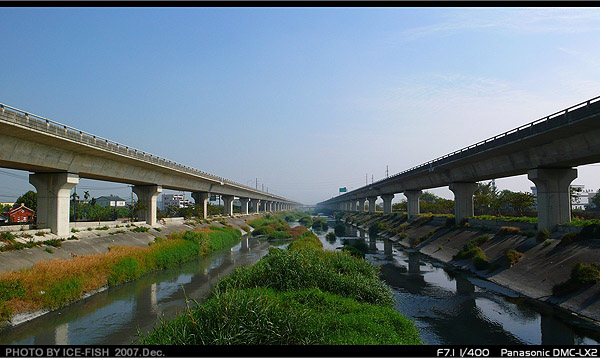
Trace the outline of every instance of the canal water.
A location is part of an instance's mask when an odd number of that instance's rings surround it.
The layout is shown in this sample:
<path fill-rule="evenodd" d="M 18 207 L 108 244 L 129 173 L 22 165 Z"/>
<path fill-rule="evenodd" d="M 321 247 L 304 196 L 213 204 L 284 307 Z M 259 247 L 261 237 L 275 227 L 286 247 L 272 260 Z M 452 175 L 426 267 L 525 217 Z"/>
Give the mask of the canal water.
<path fill-rule="evenodd" d="M 381 277 L 392 288 L 395 298 L 395 309 L 414 321 L 421 334 L 422 340 L 427 344 L 599 344 L 600 340 L 600 331 L 581 328 L 582 324 L 575 317 L 551 308 L 533 304 L 528 300 L 516 297 L 511 291 L 463 272 L 454 272 L 447 269 L 444 265 L 396 244 L 389 240 L 376 237 L 369 237 L 368 233 L 346 224 L 346 236 L 329 241 L 324 237 L 328 232 L 332 232 L 336 222 L 332 218 L 328 218 L 329 229 L 325 232 L 315 231 L 323 243 L 325 249 L 334 250 L 343 245 L 343 240 L 364 240 L 369 248 L 366 258 L 381 268 Z"/>
<path fill-rule="evenodd" d="M 240 243 L 230 249 L 214 253 L 170 269 L 151 273 L 136 281 L 111 288 L 62 309 L 54 311 L 28 322 L 0 331 L 0 344 L 130 344 L 137 339 L 138 331 L 145 333 L 151 330 L 160 317 L 171 318 L 184 309 L 187 301 L 193 306 L 192 299 L 202 298 L 219 279 L 229 274 L 238 266 L 249 266 L 261 259 L 268 251 L 268 243 L 244 236 Z"/>
<path fill-rule="evenodd" d="M 444 266 L 418 254 L 406 252 L 388 240 L 369 237 L 368 233 L 346 225 L 346 236 L 330 242 L 324 236 L 333 230 L 336 221 L 328 217 L 329 227 L 327 232 L 316 232 L 326 249 L 333 250 L 342 246 L 342 240 L 364 240 L 369 248 L 367 259 L 381 267 L 382 279 L 391 286 L 396 300 L 395 309 L 414 321 L 425 344 L 599 344 L 600 335 L 597 331 L 582 328 L 573 318 L 551 309 L 540 307 L 513 295 L 508 291 L 467 274 L 449 271 Z M 152 329 L 160 317 L 172 318 L 194 299 L 201 299 L 220 278 L 232 272 L 236 267 L 252 265 L 268 252 L 269 243 L 245 236 L 240 243 L 230 249 L 163 271 L 152 273 L 134 282 L 111 288 L 74 304 L 17 326 L 0 331 L 0 344 L 134 344 L 139 332 L 145 333 Z M 285 247 L 288 243 L 280 242 L 272 245 Z"/>

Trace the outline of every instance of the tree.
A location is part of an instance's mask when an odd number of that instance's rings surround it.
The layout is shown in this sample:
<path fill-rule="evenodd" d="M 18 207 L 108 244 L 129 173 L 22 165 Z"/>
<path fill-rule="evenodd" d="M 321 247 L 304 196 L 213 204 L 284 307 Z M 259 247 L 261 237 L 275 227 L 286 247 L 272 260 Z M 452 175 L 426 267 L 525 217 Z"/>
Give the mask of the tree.
<path fill-rule="evenodd" d="M 90 196 L 90 195 L 89 191 L 85 191 L 84 194 L 84 201 L 88 202 L 87 201 L 89 200 Z"/>
<path fill-rule="evenodd" d="M 407 211 L 407 201 L 405 200 L 401 200 L 401 201 L 392 205 L 392 211 Z"/>
<path fill-rule="evenodd" d="M 419 200 L 424 203 L 430 204 L 434 204 L 439 197 L 434 194 L 427 191 L 426 191 L 422 193 Z"/>
<path fill-rule="evenodd" d="M 37 192 L 30 190 L 24 194 L 19 197 L 16 201 L 14 207 L 20 206 L 21 202 L 22 203 L 27 207 L 35 211 L 37 211 Z"/>
<path fill-rule="evenodd" d="M 484 213 L 488 214 L 492 212 L 496 214 L 501 206 L 499 202 L 499 193 L 494 181 L 491 181 L 487 183 L 477 183 L 478 187 L 474 193 L 473 199 L 475 208 Z"/>
<path fill-rule="evenodd" d="M 501 201 L 506 203 L 512 207 L 519 215 L 523 215 L 523 211 L 528 208 L 531 208 L 535 202 L 535 197 L 533 194 L 525 192 L 513 192 L 509 190 L 504 190 L 501 194 Z"/>

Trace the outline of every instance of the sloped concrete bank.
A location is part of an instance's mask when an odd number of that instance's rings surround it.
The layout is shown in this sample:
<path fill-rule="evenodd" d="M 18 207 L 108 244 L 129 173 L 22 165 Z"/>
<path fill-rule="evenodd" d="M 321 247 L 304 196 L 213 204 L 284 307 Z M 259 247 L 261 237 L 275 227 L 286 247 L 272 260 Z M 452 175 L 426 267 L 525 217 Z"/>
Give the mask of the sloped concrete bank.
<path fill-rule="evenodd" d="M 216 217 L 200 223 L 192 220 L 185 220 L 181 218 L 163 220 L 152 229 L 143 223 L 134 223 L 137 225 L 118 225 L 112 228 L 103 227 L 99 230 L 96 228 L 74 233 L 71 239 L 63 241 L 61 247 L 45 246 L 5 252 L 0 252 L 0 272 L 18 271 L 32 267 L 37 263 L 55 260 L 69 260 L 79 256 L 108 253 L 110 247 L 121 246 L 146 247 L 158 237 L 164 238 L 171 233 L 195 229 L 210 226 L 223 226 L 228 225 L 239 230 L 244 234 L 248 233 L 242 228 L 252 231 L 252 228 L 247 225 L 246 221 L 262 215 L 261 214 L 230 217 Z M 11 326 L 15 326 L 43 315 L 52 311 L 48 310 L 40 310 L 40 311 L 15 314 L 7 324 Z M 107 289 L 107 287 L 103 287 L 97 290 L 89 292 L 79 299 L 71 303 L 83 300 Z M 150 228 L 145 232 L 131 231 L 140 227 Z M 48 240 L 51 234 L 47 234 L 44 239 Z M 19 236 L 20 241 L 25 240 Z"/>
<path fill-rule="evenodd" d="M 544 242 L 536 242 L 535 238 L 524 235 L 528 230 L 533 229 L 535 224 L 518 225 L 522 231 L 522 235 L 505 235 L 499 232 L 502 226 L 517 227 L 511 222 L 485 222 L 479 219 L 470 227 L 451 225 L 452 218 L 423 216 L 409 223 L 402 214 L 380 215 L 356 214 L 351 216 L 346 214 L 342 221 L 367 232 L 371 226 L 378 222 L 387 228 L 378 235 L 389 239 L 408 249 L 412 249 L 446 265 L 453 270 L 468 271 L 481 278 L 513 291 L 519 295 L 546 306 L 550 305 L 567 311 L 588 321 L 588 327 L 598 329 L 600 324 L 600 284 L 596 284 L 559 298 L 552 296 L 552 287 L 569 279 L 572 268 L 578 263 L 588 264 L 600 262 L 600 240 L 595 239 L 576 242 L 566 245 L 560 243 L 560 235 L 568 230 L 560 230 Z M 464 260 L 457 260 L 453 258 L 467 242 L 483 235 L 489 236 L 489 240 L 480 246 L 490 264 L 490 269 L 478 270 L 470 259 Z M 510 248 L 522 253 L 522 259 L 511 267 L 506 258 L 506 253 Z"/>

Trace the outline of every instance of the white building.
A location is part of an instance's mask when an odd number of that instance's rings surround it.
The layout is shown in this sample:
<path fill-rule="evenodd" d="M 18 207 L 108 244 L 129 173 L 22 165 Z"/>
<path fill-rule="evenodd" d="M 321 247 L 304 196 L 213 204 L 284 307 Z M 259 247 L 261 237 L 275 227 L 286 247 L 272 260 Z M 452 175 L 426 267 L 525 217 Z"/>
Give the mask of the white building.
<path fill-rule="evenodd" d="M 188 207 L 193 205 L 189 199 L 185 199 L 184 194 L 162 194 L 162 209 L 160 210 L 165 210 L 169 207 L 183 208 Z"/>

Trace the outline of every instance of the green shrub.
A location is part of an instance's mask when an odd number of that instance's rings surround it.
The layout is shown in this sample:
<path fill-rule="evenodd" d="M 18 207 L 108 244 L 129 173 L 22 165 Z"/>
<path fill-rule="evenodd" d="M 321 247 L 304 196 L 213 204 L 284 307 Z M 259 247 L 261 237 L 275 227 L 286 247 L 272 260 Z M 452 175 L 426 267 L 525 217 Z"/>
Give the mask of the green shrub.
<path fill-rule="evenodd" d="M 543 242 L 543 246 L 545 247 L 551 245 L 552 241 L 551 240 L 547 240 Z"/>
<path fill-rule="evenodd" d="M 65 304 L 63 303 L 74 301 L 83 295 L 83 280 L 78 277 L 72 277 L 72 278 L 59 281 L 50 286 L 45 292 L 43 299 L 47 307 L 55 308 Z"/>
<path fill-rule="evenodd" d="M 7 243 L 14 242 L 16 238 L 12 233 L 8 232 L 3 232 L 1 233 L 0 234 L 0 241 L 7 242 Z"/>
<path fill-rule="evenodd" d="M 473 257 L 473 263 L 475 268 L 479 270 L 483 270 L 489 268 L 490 264 L 481 248 L 477 247 L 476 249 L 475 247 L 476 252 L 474 256 Z"/>
<path fill-rule="evenodd" d="M 553 295 L 559 297 L 565 296 L 571 293 L 594 284 L 598 281 L 600 274 L 600 265 L 595 263 L 590 264 L 576 263 L 571 271 L 570 278 L 566 281 L 553 286 L 552 291 Z"/>
<path fill-rule="evenodd" d="M 132 229 L 129 229 L 133 232 L 141 233 L 142 232 L 148 232 L 149 230 L 149 228 L 148 227 L 138 226 L 140 227 L 136 227 Z"/>
<path fill-rule="evenodd" d="M 46 251 L 48 253 L 53 254 L 54 252 L 55 251 L 49 248 L 45 248 L 44 251 Z"/>
<path fill-rule="evenodd" d="M 272 226 L 267 226 L 269 225 L 265 226 L 262 226 L 256 229 L 252 232 L 252 236 L 268 235 L 276 231 L 275 230 Z"/>
<path fill-rule="evenodd" d="M 136 258 L 132 257 L 126 257 L 121 260 L 111 267 L 111 272 L 108 278 L 108 282 L 110 286 L 115 285 L 134 280 L 140 277 L 144 273 L 142 267 Z"/>
<path fill-rule="evenodd" d="M 335 243 L 336 241 L 336 236 L 334 232 L 329 232 L 331 233 L 327 233 L 325 239 L 330 243 Z"/>
<path fill-rule="evenodd" d="M 109 229 L 109 228 L 108 226 L 105 226 L 97 228 L 94 230 L 102 230 L 104 231 Z"/>
<path fill-rule="evenodd" d="M 481 270 L 485 269 L 489 267 L 489 263 L 483 251 L 479 246 L 488 241 L 490 237 L 483 235 L 469 241 L 464 245 L 463 249 L 453 256 L 453 259 L 459 260 L 466 259 L 472 259 L 473 262 L 476 269 Z"/>
<path fill-rule="evenodd" d="M 276 231 L 268 235 L 268 239 L 271 240 L 283 240 L 288 239 L 292 237 L 288 232 Z"/>
<path fill-rule="evenodd" d="M 315 230 L 322 231 L 326 231 L 328 228 L 328 224 L 325 218 L 317 217 L 315 218 L 313 218 L 313 222 L 311 227 Z"/>
<path fill-rule="evenodd" d="M 288 250 L 296 250 L 309 248 L 319 250 L 323 247 L 322 243 L 319 239 L 314 233 L 308 231 L 299 236 L 299 238 L 295 240 L 288 246 Z"/>
<path fill-rule="evenodd" d="M 358 301 L 388 306 L 392 307 L 393 301 L 390 289 L 379 279 L 379 268 L 374 266 L 365 260 L 352 257 L 346 253 L 307 249 L 299 250 L 291 250 L 271 249 L 267 255 L 253 266 L 237 268 L 234 272 L 220 281 L 215 287 L 214 293 L 223 292 L 228 290 L 250 288 L 262 286 L 271 288 L 281 291 L 300 290 L 318 288 L 323 291 L 352 298 Z"/>
<path fill-rule="evenodd" d="M 7 280 L 0 281 L 0 302 L 10 300 L 14 298 L 21 297 L 25 297 L 25 289 L 23 286 L 22 282 L 15 279 L 9 279 Z"/>
<path fill-rule="evenodd" d="M 340 249 L 344 252 L 346 252 L 352 256 L 360 258 L 364 258 L 365 257 L 365 253 L 355 247 L 356 246 L 350 245 L 343 245 L 342 249 Z"/>
<path fill-rule="evenodd" d="M 412 322 L 391 308 L 357 302 L 351 299 L 314 289 L 285 292 L 279 292 L 270 288 L 259 287 L 218 293 L 202 304 L 193 308 L 187 308 L 184 314 L 169 322 L 163 322 L 152 332 L 141 339 L 140 344 L 233 345 L 321 345 L 344 344 L 360 345 L 369 344 L 421 344 L 418 331 Z"/>
<path fill-rule="evenodd" d="M 74 228 L 72 228 L 71 231 L 72 233 L 76 233 L 80 231 Z"/>
<path fill-rule="evenodd" d="M 49 239 L 51 240 L 46 240 L 42 242 L 43 244 L 59 248 L 60 247 L 62 247 L 62 241 L 64 241 L 64 239 Z"/>

